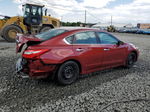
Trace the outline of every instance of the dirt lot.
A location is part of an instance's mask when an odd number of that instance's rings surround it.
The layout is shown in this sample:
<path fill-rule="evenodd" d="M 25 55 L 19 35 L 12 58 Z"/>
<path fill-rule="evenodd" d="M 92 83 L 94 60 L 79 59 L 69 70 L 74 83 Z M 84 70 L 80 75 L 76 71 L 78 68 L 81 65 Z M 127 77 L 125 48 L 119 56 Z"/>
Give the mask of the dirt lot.
<path fill-rule="evenodd" d="M 140 112 L 150 112 L 150 36 L 146 35 L 126 34 L 116 34 L 115 35 L 122 40 L 126 42 L 130 42 L 134 44 L 139 47 L 141 51 L 139 59 L 135 66 L 131 69 L 125 69 L 121 67 L 94 73 L 85 76 L 81 78 L 75 83 L 69 86 L 59 86 L 56 82 L 40 80 L 23 79 L 16 75 L 15 70 L 15 64 L 17 57 L 15 53 L 15 43 L 7 43 L 1 39 L 0 42 L 0 112 L 23 112 L 27 111 L 36 112 L 42 111 L 43 112 L 47 112 L 58 111 L 65 112 L 69 111 L 70 112 L 74 111 L 78 112 L 82 111 L 83 112 Z"/>

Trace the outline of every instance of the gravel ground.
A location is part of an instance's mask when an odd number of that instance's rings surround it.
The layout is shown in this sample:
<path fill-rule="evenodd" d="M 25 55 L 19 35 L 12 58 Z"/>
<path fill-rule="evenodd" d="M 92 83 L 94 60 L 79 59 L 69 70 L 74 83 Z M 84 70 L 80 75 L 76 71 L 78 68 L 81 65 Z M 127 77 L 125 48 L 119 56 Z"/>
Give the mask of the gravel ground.
<path fill-rule="evenodd" d="M 67 86 L 59 86 L 55 81 L 45 80 L 41 80 L 23 79 L 16 75 L 15 70 L 15 63 L 18 56 L 15 53 L 15 43 L 7 43 L 1 39 L 0 42 L 0 112 L 23 112 L 27 111 L 32 112 L 56 112 L 54 111 L 61 112 L 101 112 L 150 112 L 150 36 L 146 35 L 126 34 L 121 34 L 115 33 L 114 35 L 119 36 L 117 37 L 126 42 L 130 42 L 134 44 L 140 48 L 141 53 L 138 61 L 133 68 L 129 69 L 125 69 L 121 67 L 107 70 L 93 73 L 80 78 L 77 82 L 71 85 Z"/>

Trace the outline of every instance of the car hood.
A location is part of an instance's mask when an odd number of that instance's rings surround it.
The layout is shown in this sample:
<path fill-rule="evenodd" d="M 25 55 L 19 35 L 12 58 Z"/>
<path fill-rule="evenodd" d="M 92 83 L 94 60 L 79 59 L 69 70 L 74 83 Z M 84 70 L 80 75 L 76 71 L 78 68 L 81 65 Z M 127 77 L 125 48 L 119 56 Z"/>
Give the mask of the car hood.
<path fill-rule="evenodd" d="M 29 46 L 38 44 L 42 42 L 42 40 L 36 37 L 34 36 L 36 35 L 32 35 L 26 34 L 28 35 L 17 34 L 16 41 L 16 53 L 22 52 L 21 51 L 24 45 L 26 45 L 26 47 L 30 47 Z"/>

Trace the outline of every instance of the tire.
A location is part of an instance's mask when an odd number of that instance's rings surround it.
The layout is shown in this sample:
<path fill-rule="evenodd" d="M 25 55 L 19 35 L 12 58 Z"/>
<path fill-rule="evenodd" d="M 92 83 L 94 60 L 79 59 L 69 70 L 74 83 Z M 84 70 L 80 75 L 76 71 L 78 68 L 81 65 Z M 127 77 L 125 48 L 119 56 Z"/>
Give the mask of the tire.
<path fill-rule="evenodd" d="M 21 29 L 21 28 L 18 27 L 14 25 L 8 25 L 10 26 L 6 26 L 3 30 L 3 37 L 6 41 L 11 42 L 15 42 L 17 32 L 18 33 L 23 33 Z"/>
<path fill-rule="evenodd" d="M 131 52 L 128 56 L 126 62 L 126 66 L 124 67 L 129 68 L 133 67 L 134 63 L 135 64 L 137 56 L 134 52 Z"/>
<path fill-rule="evenodd" d="M 66 62 L 60 66 L 58 70 L 57 77 L 58 83 L 63 85 L 67 85 L 71 84 L 76 81 L 79 75 L 79 67 L 77 63 L 73 61 L 70 61 Z"/>
<path fill-rule="evenodd" d="M 48 26 L 45 26 L 40 29 L 40 33 L 45 32 L 51 29 L 52 29 L 52 28 Z"/>

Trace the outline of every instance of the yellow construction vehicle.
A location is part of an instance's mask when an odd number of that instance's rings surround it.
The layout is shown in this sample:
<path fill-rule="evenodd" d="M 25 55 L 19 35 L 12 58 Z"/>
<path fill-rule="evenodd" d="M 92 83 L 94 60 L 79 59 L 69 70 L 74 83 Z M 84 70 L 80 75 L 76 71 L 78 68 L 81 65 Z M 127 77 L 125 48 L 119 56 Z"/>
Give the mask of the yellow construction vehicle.
<path fill-rule="evenodd" d="M 115 32 L 116 30 L 114 26 L 112 25 L 111 25 L 107 27 L 107 31 L 110 32 Z"/>
<path fill-rule="evenodd" d="M 60 22 L 59 19 L 52 17 L 49 15 L 47 15 L 47 10 L 46 8 L 45 12 L 43 10 L 44 5 L 30 4 L 27 4 L 23 5 L 23 10 L 24 14 L 23 16 L 19 16 L 11 17 L 5 16 L 0 15 L 1 16 L 4 18 L 2 19 L 0 19 L 0 36 L 6 40 L 6 41 L 10 42 L 14 42 L 16 37 L 17 33 L 28 34 L 26 33 L 33 34 L 39 33 L 53 28 L 58 27 L 60 26 Z M 43 14 L 44 12 L 45 14 Z"/>

